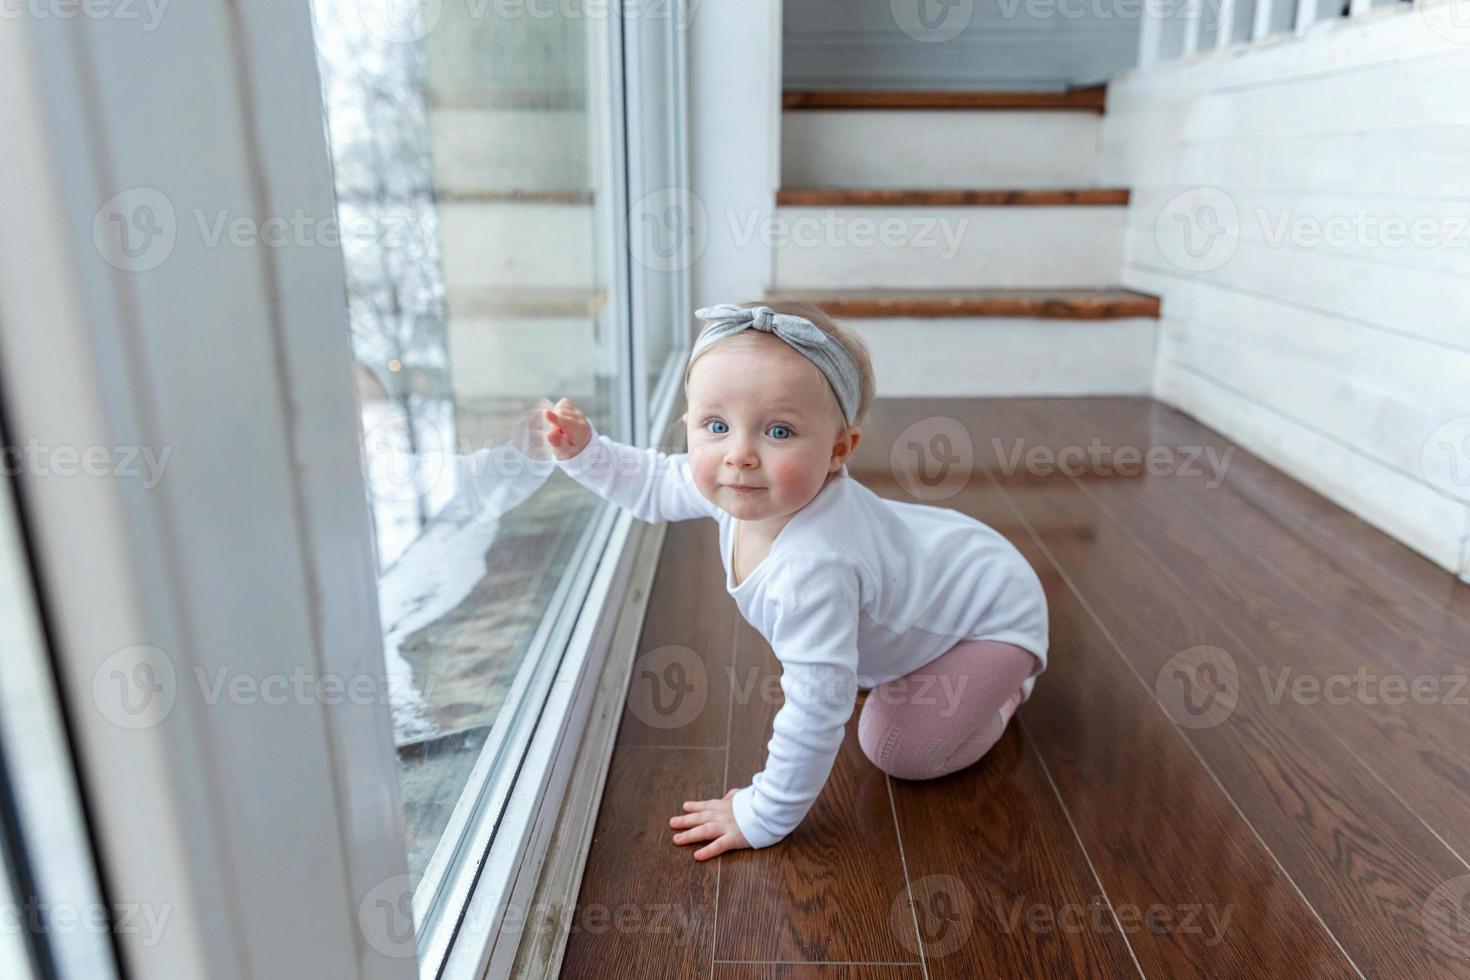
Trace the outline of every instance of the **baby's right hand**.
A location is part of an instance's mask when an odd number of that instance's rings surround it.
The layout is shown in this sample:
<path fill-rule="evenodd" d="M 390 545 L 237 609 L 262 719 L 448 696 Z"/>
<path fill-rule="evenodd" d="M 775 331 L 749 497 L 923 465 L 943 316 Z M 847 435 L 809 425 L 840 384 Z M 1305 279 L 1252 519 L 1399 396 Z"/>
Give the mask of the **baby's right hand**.
<path fill-rule="evenodd" d="M 558 460 L 570 459 L 580 453 L 590 441 L 592 429 L 584 413 L 568 398 L 563 398 L 545 412 L 545 417 L 551 426 L 546 435 L 547 442 Z"/>

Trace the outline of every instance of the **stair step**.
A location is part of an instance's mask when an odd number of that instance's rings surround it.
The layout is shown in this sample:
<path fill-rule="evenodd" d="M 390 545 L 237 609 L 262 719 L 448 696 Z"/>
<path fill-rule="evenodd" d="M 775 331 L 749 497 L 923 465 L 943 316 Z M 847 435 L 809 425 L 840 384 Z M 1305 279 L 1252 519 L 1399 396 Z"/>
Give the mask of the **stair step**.
<path fill-rule="evenodd" d="M 1105 112 L 1106 87 L 1097 87 L 1059 91 L 954 91 L 944 90 L 910 91 L 888 90 L 799 90 L 783 92 L 783 108 L 795 110 L 808 109 L 983 109 L 1006 110 L 1061 110 Z"/>
<path fill-rule="evenodd" d="M 767 294 L 769 300 L 812 302 L 833 316 L 847 318 L 978 318 L 1001 317 L 1060 320 L 1105 320 L 1131 318 L 1157 318 L 1160 313 L 1160 298 L 1122 288 L 1088 289 L 1049 289 L 885 290 L 779 290 Z"/>
<path fill-rule="evenodd" d="M 826 207 L 863 206 L 923 206 L 1127 206 L 1131 192 L 1126 188 L 1043 188 L 1009 189 L 946 188 L 922 189 L 855 188 L 781 188 L 777 193 L 777 206 Z"/>
<path fill-rule="evenodd" d="M 976 397 L 1138 395 L 1150 392 L 1159 321 L 1146 316 L 1098 320 L 1058 319 L 1042 321 L 1024 317 L 914 317 L 896 316 L 842 321 L 866 342 L 874 360 L 879 397 Z"/>
<path fill-rule="evenodd" d="M 1128 207 L 1017 206 L 995 207 L 961 205 L 948 207 L 780 207 L 775 216 L 784 237 L 774 241 L 773 290 L 923 290 L 1105 288 L 1117 285 L 1123 264 Z"/>
<path fill-rule="evenodd" d="M 1002 112 L 965 109 L 879 109 L 864 111 L 816 109 L 784 114 L 781 124 L 781 185 L 793 188 L 1098 188 L 1102 171 L 1102 117 L 1093 113 L 1022 110 Z"/>

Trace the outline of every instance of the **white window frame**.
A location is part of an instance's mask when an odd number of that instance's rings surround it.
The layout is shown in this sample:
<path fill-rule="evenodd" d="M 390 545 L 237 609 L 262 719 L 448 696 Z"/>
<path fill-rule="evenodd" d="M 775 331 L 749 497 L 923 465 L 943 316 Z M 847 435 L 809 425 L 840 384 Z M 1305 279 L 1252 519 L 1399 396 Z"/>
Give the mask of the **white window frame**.
<path fill-rule="evenodd" d="M 394 743 L 387 704 L 203 704 L 194 674 L 288 675 L 301 666 L 319 675 L 380 677 L 383 671 L 370 526 L 361 474 L 341 252 L 325 245 L 237 248 L 203 241 L 194 215 L 222 208 L 237 216 L 335 214 L 309 7 L 294 0 L 197 0 L 171 6 L 151 29 L 117 20 L 0 19 L 0 123 L 13 142 L 0 182 L 0 378 L 12 440 L 53 446 L 166 447 L 173 453 L 162 483 L 150 490 L 124 479 L 20 476 L 43 595 L 55 625 L 54 650 L 88 809 L 99 817 L 95 842 L 110 897 L 171 906 L 170 927 L 154 946 L 118 937 L 126 974 L 152 980 L 318 976 L 410 980 L 421 972 L 453 979 L 496 973 L 516 952 L 497 932 L 516 893 L 529 895 L 578 743 L 615 616 L 625 604 L 629 560 L 651 529 L 605 509 L 587 533 L 598 559 L 567 587 L 582 602 L 561 657 L 527 680 L 547 693 L 521 772 L 501 811 L 442 970 L 370 938 L 358 913 L 408 880 Z M 162 189 L 175 210 L 175 238 L 165 263 L 144 272 L 116 268 L 90 243 L 102 202 L 136 186 Z M 159 647 L 172 660 L 178 695 L 167 715 L 151 727 L 123 730 L 99 710 L 92 683 L 117 650 L 141 644 Z M 646 375 L 629 374 L 624 412 L 640 438 L 664 429 L 678 392 L 668 379 L 647 399 Z M 615 247 L 617 345 L 630 371 L 641 325 L 627 298 L 626 248 Z M 611 17 L 606 69 L 621 85 L 618 19 Z M 626 200 L 617 196 L 607 240 L 626 244 Z M 606 151 L 625 160 L 620 118 Z"/>

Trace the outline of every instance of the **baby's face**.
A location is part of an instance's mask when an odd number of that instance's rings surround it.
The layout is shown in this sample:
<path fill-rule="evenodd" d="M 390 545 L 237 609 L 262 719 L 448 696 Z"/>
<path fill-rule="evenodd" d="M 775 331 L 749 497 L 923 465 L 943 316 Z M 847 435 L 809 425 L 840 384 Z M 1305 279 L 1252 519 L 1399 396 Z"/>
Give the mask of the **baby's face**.
<path fill-rule="evenodd" d="M 842 437 L 847 430 L 837 400 L 825 378 L 814 365 L 777 337 L 748 331 L 714 346 L 695 361 L 689 377 L 687 426 L 690 463 L 696 486 L 704 496 L 741 521 L 763 521 L 791 516 L 816 497 L 827 477 L 845 463 L 850 447 Z"/>

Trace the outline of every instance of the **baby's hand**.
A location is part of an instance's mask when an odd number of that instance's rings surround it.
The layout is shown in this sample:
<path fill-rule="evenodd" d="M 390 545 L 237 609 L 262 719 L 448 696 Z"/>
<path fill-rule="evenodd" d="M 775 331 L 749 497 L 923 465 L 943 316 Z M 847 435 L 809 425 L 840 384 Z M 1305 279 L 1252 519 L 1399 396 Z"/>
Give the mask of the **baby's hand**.
<path fill-rule="evenodd" d="M 577 455 L 586 447 L 591 437 L 591 427 L 584 413 L 568 398 L 563 398 L 545 412 L 545 417 L 551 427 L 546 434 L 547 442 L 558 460 L 569 459 Z"/>
<path fill-rule="evenodd" d="M 714 841 L 694 853 L 695 860 L 703 861 L 730 850 L 750 847 L 735 821 L 731 799 L 738 790 L 732 788 L 721 800 L 687 801 L 682 805 L 686 814 L 669 819 L 672 828 L 691 828 L 675 834 L 673 838 L 676 845 L 708 840 Z"/>

